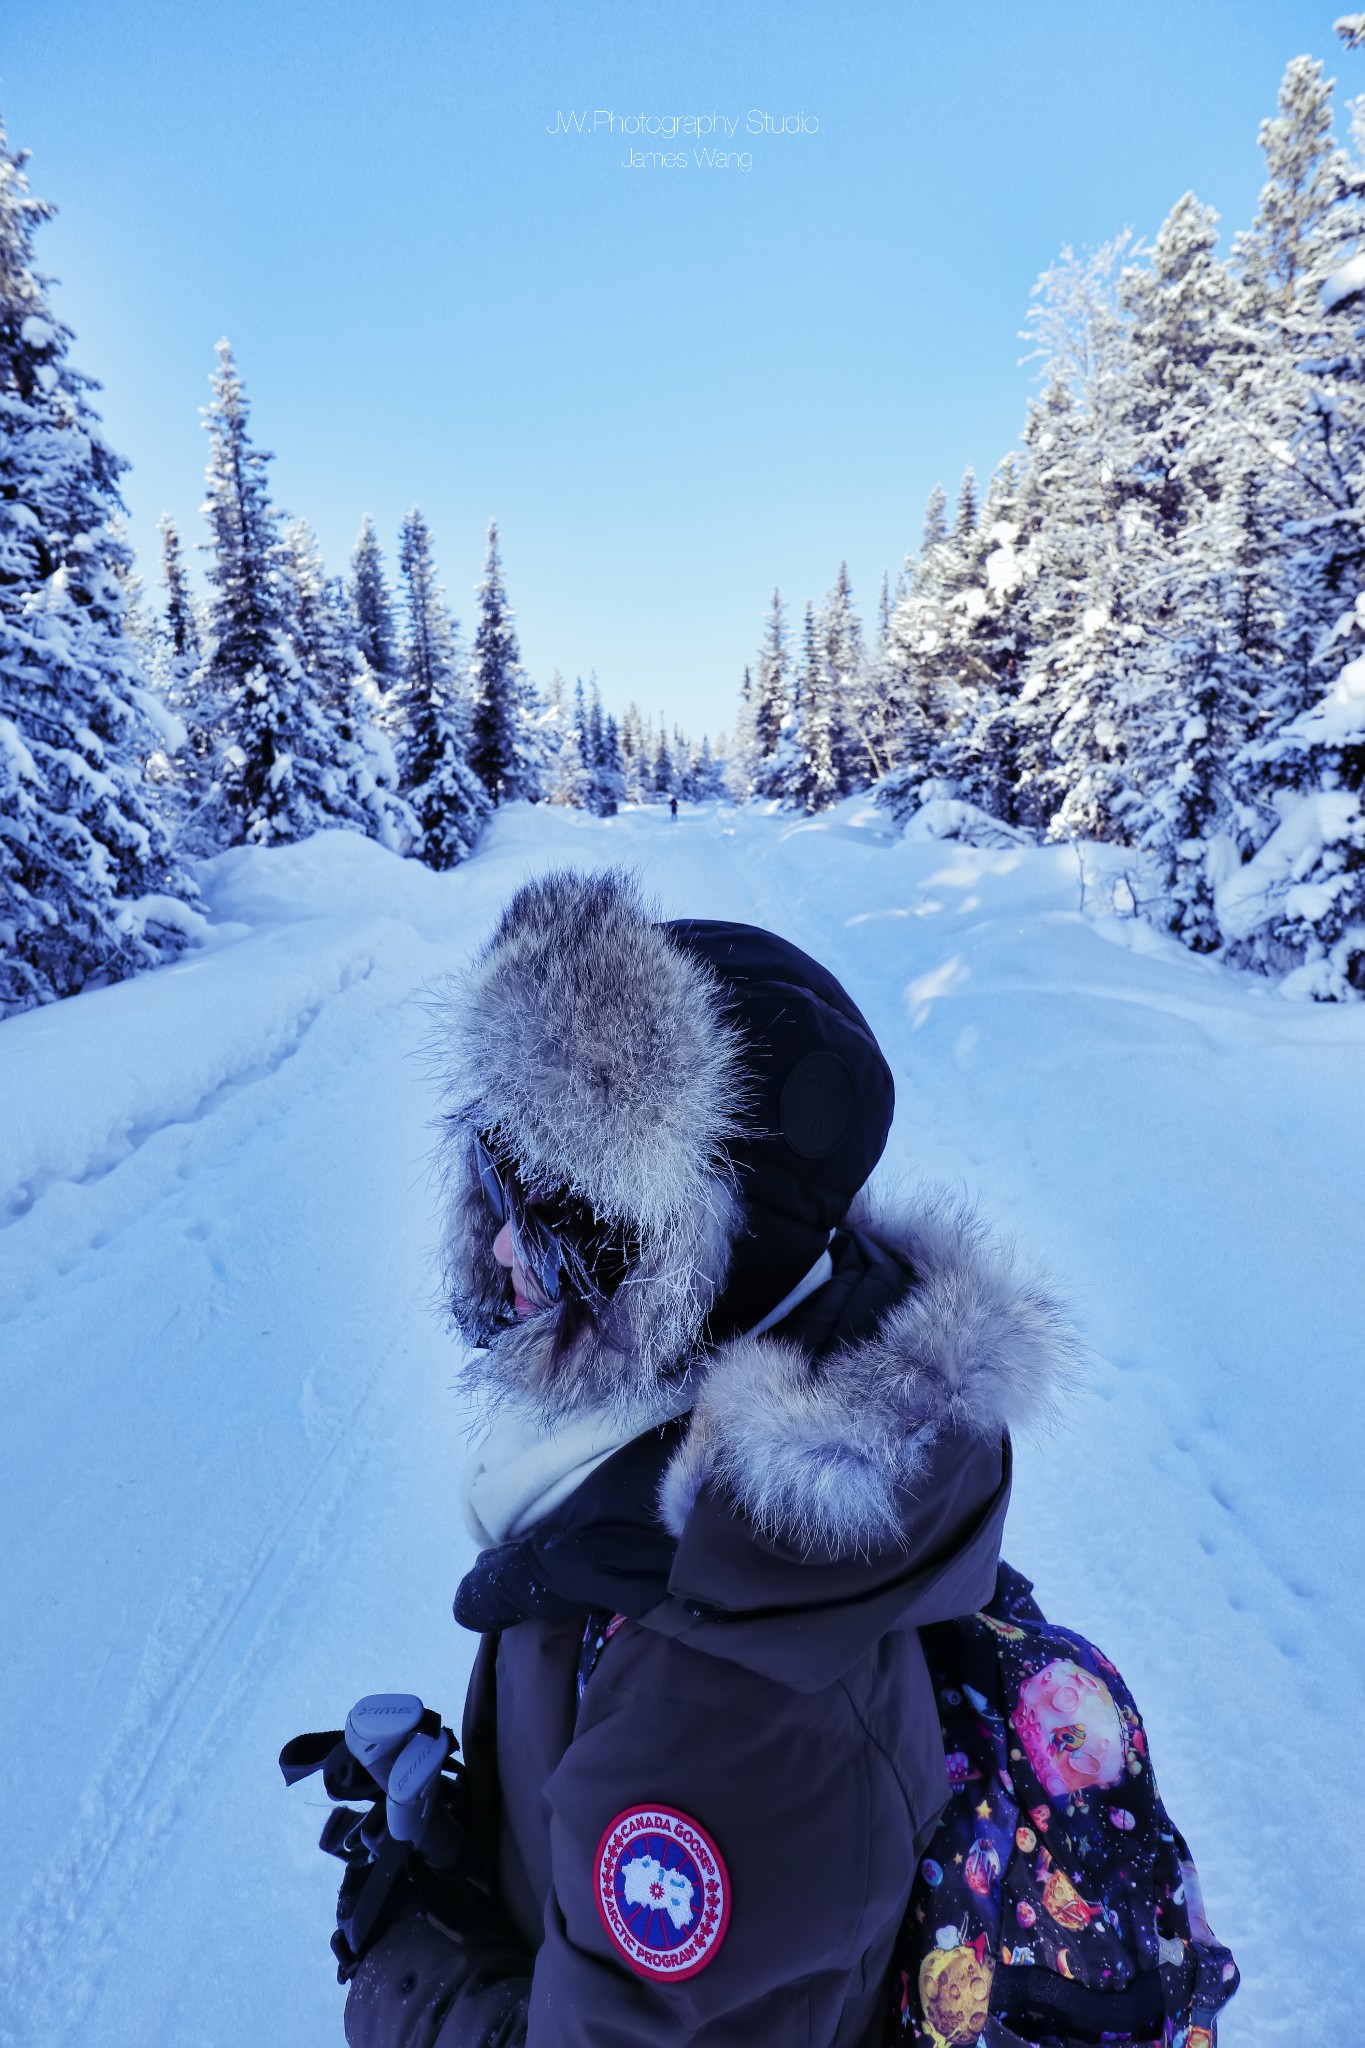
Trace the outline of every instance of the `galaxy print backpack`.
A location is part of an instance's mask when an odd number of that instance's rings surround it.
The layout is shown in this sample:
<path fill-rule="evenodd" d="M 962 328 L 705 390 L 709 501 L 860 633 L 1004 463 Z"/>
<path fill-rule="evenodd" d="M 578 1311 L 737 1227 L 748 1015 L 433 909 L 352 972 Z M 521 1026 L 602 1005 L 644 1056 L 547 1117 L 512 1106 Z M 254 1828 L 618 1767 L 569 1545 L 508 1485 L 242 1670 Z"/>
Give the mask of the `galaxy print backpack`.
<path fill-rule="evenodd" d="M 1239 1985 L 1237 1966 L 1205 1922 L 1194 1864 L 1157 1791 L 1141 1718 L 1117 1669 L 1084 1638 L 1047 1622 L 1032 1598 L 1030 1582 L 1002 1563 L 992 1603 L 982 1613 L 919 1631 L 939 1702 L 951 1789 L 950 1804 L 918 1868 L 893 1967 L 889 2042 L 900 2048 L 1074 2048 L 1077 2043 L 1160 2044 L 1160 2048 L 1215 2048 L 1217 2015 Z"/>

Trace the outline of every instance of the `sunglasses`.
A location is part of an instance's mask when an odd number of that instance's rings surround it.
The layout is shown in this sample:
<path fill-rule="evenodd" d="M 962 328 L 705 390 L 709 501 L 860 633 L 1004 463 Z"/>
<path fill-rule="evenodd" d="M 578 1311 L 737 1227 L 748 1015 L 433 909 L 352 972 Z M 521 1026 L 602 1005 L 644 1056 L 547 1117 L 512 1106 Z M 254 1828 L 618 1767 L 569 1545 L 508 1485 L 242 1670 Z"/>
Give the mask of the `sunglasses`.
<path fill-rule="evenodd" d="M 493 1220 L 510 1227 L 522 1267 L 545 1304 L 556 1305 L 567 1293 L 594 1310 L 603 1307 L 621 1281 L 634 1251 L 628 1235 L 619 1228 L 602 1223 L 587 1206 L 564 1197 L 530 1199 L 509 1163 L 498 1159 L 481 1133 L 474 1136 L 474 1160 L 484 1201 Z"/>

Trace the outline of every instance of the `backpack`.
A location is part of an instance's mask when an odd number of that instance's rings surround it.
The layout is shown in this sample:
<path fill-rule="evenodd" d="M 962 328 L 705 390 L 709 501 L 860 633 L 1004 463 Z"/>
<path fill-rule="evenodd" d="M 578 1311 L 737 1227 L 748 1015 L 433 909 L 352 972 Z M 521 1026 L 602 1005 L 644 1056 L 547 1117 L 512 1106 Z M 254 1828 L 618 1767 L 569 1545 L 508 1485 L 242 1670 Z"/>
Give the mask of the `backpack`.
<path fill-rule="evenodd" d="M 1140 2043 L 1169 2048 L 1215 2048 L 1217 2014 L 1239 1985 L 1236 1963 L 1207 1926 L 1192 1858 L 1159 1797 L 1140 1715 L 1117 1668 L 1083 1637 L 1045 1621 L 1027 1580 L 1002 1562 L 993 1599 L 983 1612 L 919 1631 L 940 1709 L 950 1788 L 948 1805 L 918 1867 L 892 1965 L 888 2043 L 903 2048 L 1016 2048 L 1016 2044 Z"/>

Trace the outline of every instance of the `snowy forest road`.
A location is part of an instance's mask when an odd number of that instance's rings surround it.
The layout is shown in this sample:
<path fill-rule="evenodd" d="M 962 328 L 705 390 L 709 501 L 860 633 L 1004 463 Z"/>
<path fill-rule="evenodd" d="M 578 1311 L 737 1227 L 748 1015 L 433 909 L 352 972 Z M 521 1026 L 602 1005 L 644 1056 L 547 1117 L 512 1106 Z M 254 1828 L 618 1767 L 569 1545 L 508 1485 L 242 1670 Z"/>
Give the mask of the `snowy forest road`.
<path fill-rule="evenodd" d="M 212 864 L 215 943 L 161 972 L 12 1020 L 0 1030 L 0 1386 L 4 1397 L 0 1672 L 29 1717 L 8 1767 L 8 1911 L 0 1939 L 0 2041 L 21 2048 L 338 2043 L 341 2007 L 327 1946 L 337 1868 L 315 1850 L 322 1795 L 280 1786 L 275 1752 L 298 1729 L 334 1724 L 365 1690 L 411 1688 L 457 1718 L 472 1647 L 448 1614 L 469 1551 L 453 1496 L 467 1420 L 451 1387 L 457 1360 L 432 1311 L 429 1022 L 415 995 L 465 960 L 517 880 L 550 863 L 631 862 L 669 912 L 769 923 L 830 964 L 868 1015 L 895 1069 L 899 1107 L 888 1172 L 967 1190 L 1072 1290 L 1096 1359 L 1060 1430 L 1022 1448 L 1006 1549 L 1052 1613 L 1095 1637 L 1123 1669 L 1146 1713 L 1162 1790 L 1201 1863 L 1212 1922 L 1245 1971 L 1223 2041 L 1317 2048 L 1351 2036 L 1363 1857 L 1337 1782 L 1365 1675 L 1357 1618 L 1365 1216 L 1365 1008 L 1300 1007 L 1161 941 L 1081 915 L 1073 851 L 891 841 L 856 807 L 811 823 L 711 808 L 607 819 L 517 806 L 496 818 L 476 859 L 442 877 L 343 833 Z"/>

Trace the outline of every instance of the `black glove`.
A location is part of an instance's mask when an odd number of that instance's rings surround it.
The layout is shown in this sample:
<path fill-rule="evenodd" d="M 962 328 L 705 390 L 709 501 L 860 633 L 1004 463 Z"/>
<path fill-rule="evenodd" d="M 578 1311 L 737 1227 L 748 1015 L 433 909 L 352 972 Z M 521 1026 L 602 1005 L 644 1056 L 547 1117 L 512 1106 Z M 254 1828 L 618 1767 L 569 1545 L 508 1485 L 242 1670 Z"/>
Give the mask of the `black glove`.
<path fill-rule="evenodd" d="M 340 1802 L 368 1801 L 368 1813 L 343 1803 L 327 1818 L 319 1846 L 348 1864 L 337 1901 L 337 1928 L 331 1939 L 341 1983 L 349 1980 L 366 1950 L 405 1911 L 418 1905 L 446 1924 L 457 1923 L 487 1904 L 487 1886 L 476 1879 L 469 1839 L 456 1811 L 458 1763 L 455 1737 L 415 1695 L 368 1695 L 351 1710 L 344 1730 L 295 1737 L 280 1753 L 280 1767 L 288 1785 L 320 1771 L 329 1797 Z"/>

